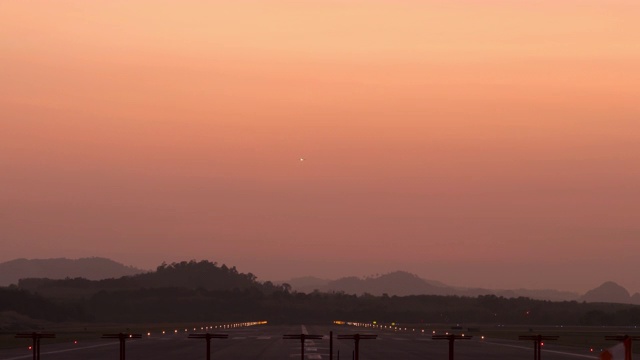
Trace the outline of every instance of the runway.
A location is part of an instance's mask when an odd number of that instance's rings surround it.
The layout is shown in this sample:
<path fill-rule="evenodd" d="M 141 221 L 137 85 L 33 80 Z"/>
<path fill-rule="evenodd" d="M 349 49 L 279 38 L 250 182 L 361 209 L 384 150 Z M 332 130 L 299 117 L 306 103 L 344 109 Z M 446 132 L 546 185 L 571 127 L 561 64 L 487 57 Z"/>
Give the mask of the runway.
<path fill-rule="evenodd" d="M 351 360 L 354 344 L 353 340 L 337 340 L 335 335 L 346 335 L 358 333 L 375 334 L 379 336 L 376 340 L 360 340 L 360 360 L 401 359 L 405 360 L 448 359 L 448 341 L 431 340 L 431 335 L 418 332 L 399 332 L 343 326 L 294 325 L 288 326 L 260 325 L 233 329 L 215 330 L 210 332 L 229 334 L 229 339 L 212 339 L 211 359 L 262 359 L 269 360 L 274 359 L 287 360 L 300 359 L 300 340 L 283 340 L 283 334 L 302 334 L 324 335 L 323 340 L 306 340 L 305 345 L 305 360 L 329 360 L 330 343 L 329 332 L 333 330 L 333 359 Z M 153 360 L 206 359 L 206 340 L 186 338 L 189 332 L 168 331 L 164 334 L 144 335 L 142 339 L 126 341 L 126 360 Z M 480 359 L 530 359 L 533 355 L 533 344 L 516 340 L 482 339 L 477 335 L 471 340 L 455 341 L 455 359 L 463 360 Z M 117 340 L 97 339 L 80 343 L 48 343 L 43 339 L 41 347 L 41 360 L 110 360 L 119 359 L 119 346 Z M 544 360 L 566 360 L 597 359 L 597 354 L 586 349 L 558 346 L 546 343 L 541 353 Z M 25 347 L 16 349 L 0 350 L 0 360 L 27 360 L 32 358 L 32 352 Z"/>

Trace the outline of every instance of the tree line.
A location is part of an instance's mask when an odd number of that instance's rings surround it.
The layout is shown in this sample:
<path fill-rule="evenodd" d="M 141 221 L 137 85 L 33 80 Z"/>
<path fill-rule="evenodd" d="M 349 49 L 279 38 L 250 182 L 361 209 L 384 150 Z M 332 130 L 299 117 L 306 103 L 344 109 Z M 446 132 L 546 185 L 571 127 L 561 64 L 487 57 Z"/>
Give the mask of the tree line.
<path fill-rule="evenodd" d="M 614 325 L 629 326 L 640 325 L 640 306 L 618 304 L 588 303 L 572 301 L 558 302 L 538 300 L 523 297 L 508 298 L 491 295 L 472 297 L 427 295 L 395 296 L 352 295 L 341 292 L 320 292 L 304 293 L 292 291 L 289 285 L 258 281 L 254 275 L 240 273 L 235 268 L 206 261 L 161 264 L 154 272 L 115 279 L 92 281 L 80 278 L 59 280 L 41 279 L 22 279 L 18 285 L 0 289 L 0 312 L 13 311 L 32 318 L 58 322 L 66 321 L 146 323 L 153 322 L 212 321 L 245 321 L 264 319 L 272 323 L 323 323 L 339 320 L 440 324 L 568 325 Z"/>

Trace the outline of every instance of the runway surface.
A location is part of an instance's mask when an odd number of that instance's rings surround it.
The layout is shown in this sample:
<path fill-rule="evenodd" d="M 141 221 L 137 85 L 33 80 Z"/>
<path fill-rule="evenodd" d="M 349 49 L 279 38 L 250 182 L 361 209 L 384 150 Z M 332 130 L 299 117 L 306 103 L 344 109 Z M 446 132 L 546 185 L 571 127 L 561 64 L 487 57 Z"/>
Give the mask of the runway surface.
<path fill-rule="evenodd" d="M 337 340 L 335 335 L 366 334 L 375 334 L 379 337 L 374 340 L 360 340 L 360 360 L 402 359 L 406 360 L 441 359 L 448 359 L 448 341 L 432 340 L 431 335 L 417 332 L 398 332 L 342 326 L 293 325 L 285 326 L 260 325 L 256 326 L 220 330 L 216 329 L 209 332 L 229 334 L 229 339 L 212 339 L 211 359 L 266 359 L 300 359 L 301 344 L 299 340 L 283 340 L 283 334 L 302 334 L 325 335 L 322 340 L 306 340 L 305 345 L 305 360 L 329 360 L 329 332 L 333 331 L 334 339 L 333 359 L 347 360 L 352 358 L 355 343 L 351 340 Z M 170 328 L 165 335 L 158 333 L 144 334 L 143 339 L 126 341 L 126 359 L 133 360 L 206 359 L 206 341 L 198 339 L 187 339 L 188 332 L 181 331 L 175 334 Z M 481 339 L 479 335 L 470 340 L 460 340 L 455 342 L 455 359 L 461 360 L 480 359 L 531 359 L 533 355 L 533 344 L 515 340 Z M 99 339 L 74 343 L 48 343 L 45 338 L 41 344 L 41 360 L 48 360 L 115 360 L 119 359 L 119 345 L 117 340 Z M 542 360 L 566 360 L 597 359 L 597 354 L 587 349 L 557 346 L 552 344 L 545 344 L 542 351 Z M 32 359 L 32 352 L 25 347 L 0 351 L 0 359 L 6 360 Z M 190 333 L 201 333 L 204 331 L 195 331 Z"/>

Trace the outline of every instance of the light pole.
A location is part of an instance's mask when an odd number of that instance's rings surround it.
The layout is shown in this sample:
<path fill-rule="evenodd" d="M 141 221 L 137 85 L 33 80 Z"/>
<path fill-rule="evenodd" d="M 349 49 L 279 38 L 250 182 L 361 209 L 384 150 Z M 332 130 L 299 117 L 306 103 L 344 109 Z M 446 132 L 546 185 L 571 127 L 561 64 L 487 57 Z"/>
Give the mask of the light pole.
<path fill-rule="evenodd" d="M 300 335 L 295 334 L 293 335 L 283 335 L 283 339 L 296 339 L 301 341 L 301 360 L 304 360 L 304 352 L 305 340 L 319 340 L 323 338 L 323 336 L 322 335 L 318 335 L 298 334 Z"/>
<path fill-rule="evenodd" d="M 350 339 L 354 340 L 355 346 L 355 354 L 354 356 L 355 360 L 359 360 L 359 341 L 361 340 L 372 339 L 376 339 L 378 335 L 362 334 L 355 334 L 353 335 L 337 335 L 338 340 L 339 339 Z"/>
<path fill-rule="evenodd" d="M 533 340 L 534 344 L 534 360 L 541 360 L 541 347 L 543 343 L 543 340 L 558 340 L 560 336 L 548 336 L 537 334 L 539 335 L 523 335 L 519 336 L 519 340 Z"/>
<path fill-rule="evenodd" d="M 125 360 L 125 343 L 127 339 L 138 339 L 142 338 L 142 334 L 132 334 L 119 333 L 115 334 L 103 334 L 102 337 L 104 339 L 119 339 L 120 347 L 120 360 Z"/>
<path fill-rule="evenodd" d="M 228 338 L 228 334 L 217 334 L 205 333 L 203 334 L 190 334 L 189 333 L 188 338 L 193 339 L 205 339 L 206 341 L 206 360 L 210 360 L 211 339 L 226 339 Z"/>
<path fill-rule="evenodd" d="M 454 344 L 455 340 L 469 340 L 473 337 L 471 336 L 465 336 L 464 334 L 460 335 L 450 334 L 446 334 L 448 335 L 432 335 L 432 339 L 435 340 L 448 340 L 449 344 L 449 360 L 454 360 Z"/>
<path fill-rule="evenodd" d="M 15 338 L 31 338 L 33 341 L 32 349 L 33 353 L 33 360 L 40 360 L 40 338 L 55 338 L 55 334 L 51 333 L 41 333 L 33 332 L 31 333 L 19 333 L 15 335 Z"/>

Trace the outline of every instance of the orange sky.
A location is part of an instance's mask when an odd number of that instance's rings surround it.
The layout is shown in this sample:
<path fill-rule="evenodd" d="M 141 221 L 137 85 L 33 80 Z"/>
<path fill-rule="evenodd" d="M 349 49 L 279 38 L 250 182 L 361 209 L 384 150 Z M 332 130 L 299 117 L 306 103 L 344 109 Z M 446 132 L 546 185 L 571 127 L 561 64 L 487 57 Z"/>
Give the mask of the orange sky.
<path fill-rule="evenodd" d="M 637 0 L 408 1 L 58 1 L 0 1 L 0 262 L 18 257 L 103 256 L 145 268 L 192 258 L 224 262 L 272 281 L 306 274 L 327 277 L 374 274 L 400 269 L 455 285 L 568 289 L 582 291 L 613 279 L 633 292 L 640 291 L 637 260 L 640 249 L 640 6 Z"/>

